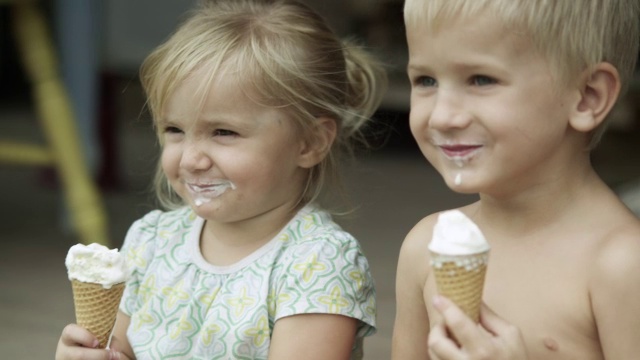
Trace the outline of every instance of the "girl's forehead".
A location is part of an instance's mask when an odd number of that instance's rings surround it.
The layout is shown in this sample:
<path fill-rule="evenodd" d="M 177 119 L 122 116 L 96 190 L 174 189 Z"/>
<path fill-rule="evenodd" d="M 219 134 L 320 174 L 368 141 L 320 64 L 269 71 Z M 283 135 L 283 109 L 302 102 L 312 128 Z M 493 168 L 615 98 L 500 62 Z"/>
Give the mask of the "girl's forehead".
<path fill-rule="evenodd" d="M 257 120 L 271 118 L 283 118 L 287 117 L 286 109 L 269 105 L 264 102 L 253 88 L 254 85 L 235 72 L 218 72 L 217 76 L 205 71 L 194 72 L 194 73 L 182 82 L 168 98 L 162 112 L 159 121 L 194 120 L 202 120 L 210 122 L 221 121 L 230 121 L 234 119 L 253 119 Z"/>
<path fill-rule="evenodd" d="M 237 72 L 219 71 L 213 71 L 205 67 L 202 67 L 192 72 L 176 85 L 169 93 L 167 97 L 163 112 L 171 113 L 176 112 L 199 112 L 206 103 L 220 98 L 224 99 L 220 103 L 224 105 L 231 105 L 238 101 L 246 102 L 251 97 L 248 92 L 247 88 L 240 80 Z"/>

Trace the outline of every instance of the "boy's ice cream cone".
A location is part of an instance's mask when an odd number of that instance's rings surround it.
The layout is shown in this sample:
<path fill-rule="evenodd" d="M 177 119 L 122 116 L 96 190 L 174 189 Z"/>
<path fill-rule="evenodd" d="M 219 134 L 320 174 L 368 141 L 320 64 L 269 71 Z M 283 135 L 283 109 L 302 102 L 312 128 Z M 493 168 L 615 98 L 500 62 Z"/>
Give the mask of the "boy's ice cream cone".
<path fill-rule="evenodd" d="M 447 297 L 459 306 L 469 317 L 478 322 L 488 258 L 488 251 L 480 254 L 464 256 L 449 256 L 431 252 L 432 268 L 436 282 L 439 294 Z"/>
<path fill-rule="evenodd" d="M 114 325 L 119 305 L 125 286 L 125 275 L 123 258 L 117 249 L 111 250 L 101 245 L 93 244 L 86 246 L 79 244 L 70 249 L 65 262 L 72 285 L 76 318 L 77 324 L 87 329 L 98 338 L 100 348 L 106 348 Z"/>
<path fill-rule="evenodd" d="M 430 246 L 432 271 L 435 277 L 438 293 L 450 299 L 460 307 L 469 317 L 478 323 L 485 277 L 487 268 L 490 248 L 478 227 L 460 211 L 455 210 L 441 213 L 434 228 L 434 232 Z"/>

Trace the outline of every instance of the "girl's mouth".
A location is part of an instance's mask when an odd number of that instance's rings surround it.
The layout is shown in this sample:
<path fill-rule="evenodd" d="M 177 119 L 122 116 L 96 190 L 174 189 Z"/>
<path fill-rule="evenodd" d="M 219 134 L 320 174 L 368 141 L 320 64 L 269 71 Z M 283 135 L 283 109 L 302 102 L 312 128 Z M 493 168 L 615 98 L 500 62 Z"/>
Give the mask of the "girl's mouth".
<path fill-rule="evenodd" d="M 185 182 L 186 187 L 191 194 L 194 200 L 195 205 L 199 206 L 212 200 L 212 199 L 220 196 L 228 190 L 232 190 L 236 188 L 232 182 L 228 181 L 222 181 L 220 182 L 211 183 L 195 182 Z"/>

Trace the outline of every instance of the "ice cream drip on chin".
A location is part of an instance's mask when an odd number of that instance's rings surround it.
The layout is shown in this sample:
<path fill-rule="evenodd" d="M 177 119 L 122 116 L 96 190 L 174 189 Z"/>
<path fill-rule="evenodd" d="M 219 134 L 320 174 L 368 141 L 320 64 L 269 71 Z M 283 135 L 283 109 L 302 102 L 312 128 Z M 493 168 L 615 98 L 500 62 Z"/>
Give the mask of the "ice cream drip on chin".
<path fill-rule="evenodd" d="M 194 204 L 198 207 L 199 207 L 205 203 L 207 203 L 211 200 L 207 198 L 197 198 L 194 200 Z"/>
<path fill-rule="evenodd" d="M 456 158 L 453 158 L 454 163 L 461 169 L 463 168 L 468 160 L 464 158 L 458 157 L 454 157 Z M 459 171 L 455 176 L 454 181 L 455 185 L 458 186 L 462 184 L 462 175 Z"/>
<path fill-rule="evenodd" d="M 460 173 L 458 173 L 455 178 L 454 181 L 455 185 L 459 186 L 460 185 L 462 184 L 462 174 Z"/>

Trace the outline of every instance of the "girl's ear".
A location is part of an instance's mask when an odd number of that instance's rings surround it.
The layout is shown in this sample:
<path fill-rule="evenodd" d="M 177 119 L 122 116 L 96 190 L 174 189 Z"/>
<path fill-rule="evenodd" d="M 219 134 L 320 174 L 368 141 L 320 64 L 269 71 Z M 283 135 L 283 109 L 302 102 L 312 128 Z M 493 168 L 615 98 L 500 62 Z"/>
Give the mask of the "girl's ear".
<path fill-rule="evenodd" d="M 298 165 L 304 168 L 311 168 L 321 162 L 327 155 L 330 151 L 335 139 L 337 135 L 337 125 L 336 120 L 328 117 L 319 117 L 316 118 L 312 135 L 305 139 L 301 148 Z"/>
<path fill-rule="evenodd" d="M 570 119 L 570 123 L 571 127 L 580 132 L 590 132 L 601 124 L 609 113 L 611 109 L 616 102 L 620 92 L 621 84 L 618 71 L 614 66 L 606 62 L 602 62 L 595 67 L 591 72 L 584 74 L 585 78 L 580 84 L 580 98 L 573 110 Z"/>

